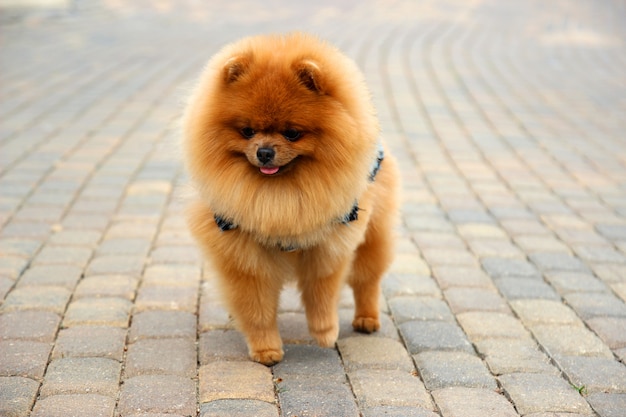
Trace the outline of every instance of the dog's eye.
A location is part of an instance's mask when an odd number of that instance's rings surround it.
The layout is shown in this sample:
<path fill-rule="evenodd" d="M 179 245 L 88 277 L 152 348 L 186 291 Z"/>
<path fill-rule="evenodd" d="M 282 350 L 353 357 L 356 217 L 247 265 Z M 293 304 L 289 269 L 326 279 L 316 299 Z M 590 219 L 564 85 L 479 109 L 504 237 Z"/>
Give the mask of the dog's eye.
<path fill-rule="evenodd" d="M 248 139 L 254 137 L 255 133 L 254 129 L 253 129 L 250 127 L 245 127 L 240 130 L 241 135 L 245 138 Z"/>
<path fill-rule="evenodd" d="M 290 141 L 295 141 L 300 138 L 301 134 L 302 133 L 297 130 L 292 128 L 286 130 L 282 133 L 285 138 Z"/>

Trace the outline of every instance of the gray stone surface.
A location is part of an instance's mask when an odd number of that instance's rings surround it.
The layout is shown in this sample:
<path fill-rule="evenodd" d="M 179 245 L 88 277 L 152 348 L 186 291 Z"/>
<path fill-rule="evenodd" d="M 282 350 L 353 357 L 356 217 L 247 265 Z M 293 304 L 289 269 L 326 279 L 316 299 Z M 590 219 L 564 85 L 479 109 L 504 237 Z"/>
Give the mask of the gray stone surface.
<path fill-rule="evenodd" d="M 0 0 L 0 120 L 0 415 L 14 417 L 212 417 L 224 415 L 292 416 L 433 417 L 513 416 L 536 417 L 621 417 L 624 408 L 626 345 L 626 198 L 623 180 L 626 176 L 623 62 L 626 34 L 623 1 L 594 2 L 407 1 L 381 5 L 379 1 L 272 2 L 270 6 L 218 0 L 210 2 L 30 1 L 28 7 L 10 7 Z M 192 188 L 180 158 L 180 119 L 186 98 L 206 61 L 226 43 L 251 34 L 296 30 L 318 34 L 354 58 L 369 86 L 387 150 L 398 162 L 403 188 L 392 264 L 381 285 L 380 330 L 368 336 L 353 331 L 354 301 L 349 287 L 340 292 L 338 342 L 333 348 L 319 348 L 310 334 L 296 285 L 286 285 L 277 317 L 285 352 L 284 361 L 271 368 L 250 362 L 244 340 L 223 305 L 212 263 L 204 261 L 186 223 L 186 205 Z M 313 142 L 309 134 L 295 147 Z"/>

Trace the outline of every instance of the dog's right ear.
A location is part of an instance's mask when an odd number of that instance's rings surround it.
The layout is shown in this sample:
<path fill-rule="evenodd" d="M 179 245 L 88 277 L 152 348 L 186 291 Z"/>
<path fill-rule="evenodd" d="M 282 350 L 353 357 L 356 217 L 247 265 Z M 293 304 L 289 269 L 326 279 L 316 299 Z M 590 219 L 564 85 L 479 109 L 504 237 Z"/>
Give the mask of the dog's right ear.
<path fill-rule="evenodd" d="M 224 81 L 228 84 L 233 82 L 240 78 L 248 69 L 250 65 L 251 61 L 250 57 L 244 56 L 234 56 L 228 60 L 224 66 L 223 71 L 223 75 Z"/>

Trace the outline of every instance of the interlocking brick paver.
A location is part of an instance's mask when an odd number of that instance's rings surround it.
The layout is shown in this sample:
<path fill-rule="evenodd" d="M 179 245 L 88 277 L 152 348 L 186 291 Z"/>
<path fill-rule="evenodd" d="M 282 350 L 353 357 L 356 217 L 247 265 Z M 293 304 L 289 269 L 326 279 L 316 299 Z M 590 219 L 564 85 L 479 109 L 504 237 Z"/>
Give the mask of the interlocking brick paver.
<path fill-rule="evenodd" d="M 196 349 L 194 341 L 189 339 L 144 339 L 136 342 L 130 345 L 127 353 L 124 372 L 125 378 L 130 378 L 134 376 L 146 374 L 164 374 L 185 376 L 190 378 L 196 376 Z"/>
<path fill-rule="evenodd" d="M 0 339 L 19 339 L 46 342 L 53 342 L 60 322 L 60 318 L 57 314 L 46 311 L 14 311 L 0 314 Z"/>
<path fill-rule="evenodd" d="M 157 338 L 180 337 L 190 338 L 195 340 L 196 334 L 196 317 L 190 313 L 178 311 L 162 311 L 156 310 L 152 311 L 141 312 L 134 315 L 132 325 L 130 329 L 129 341 L 133 342 L 143 338 Z"/>
<path fill-rule="evenodd" d="M 65 328 L 60 330 L 52 354 L 52 359 L 71 357 L 95 357 L 110 358 L 121 362 L 125 349 L 125 343 L 127 330 L 122 328 L 107 326 L 98 326 L 87 325 Z"/>
<path fill-rule="evenodd" d="M 183 377 L 170 375 L 142 375 L 125 380 L 122 386 L 116 412 L 123 416 L 139 413 L 156 413 L 169 414 L 192 415 L 196 414 L 196 389 L 195 384 L 191 379 Z"/>
<path fill-rule="evenodd" d="M 557 376 L 538 373 L 512 373 L 514 374 L 503 375 L 498 378 L 503 387 L 514 403 L 518 412 L 523 415 L 540 412 L 561 412 L 578 413 L 586 415 L 592 414 L 590 408 L 584 398 L 564 380 Z"/>
<path fill-rule="evenodd" d="M 417 376 L 409 372 L 398 370 L 374 369 L 361 369 L 349 373 L 350 381 L 356 397 L 359 403 L 362 407 L 367 408 L 378 406 L 410 406 L 428 409 L 432 409 L 432 404 L 429 396 L 424 386 Z"/>
<path fill-rule="evenodd" d="M 504 397 L 496 393 L 492 390 L 480 388 L 454 387 L 450 387 L 434 391 L 433 394 L 434 399 L 443 417 L 482 417 L 487 416 L 514 417 L 518 416 L 510 402 Z"/>
<path fill-rule="evenodd" d="M 121 370 L 121 364 L 115 360 L 103 358 L 60 358 L 52 361 L 49 366 L 40 393 L 40 397 L 47 397 L 52 395 L 67 394 L 80 394 L 85 393 L 105 395 L 113 398 L 117 395 Z"/>
<path fill-rule="evenodd" d="M 30 411 L 36 398 L 39 387 L 39 383 L 29 378 L 15 376 L 11 377 L 0 376 L 0 413 L 9 417 L 25 417 L 29 416 Z"/>
<path fill-rule="evenodd" d="M 449 308 L 444 301 L 436 298 L 428 297 L 396 297 L 389 300 L 389 304 L 393 315 L 397 323 L 402 323 L 414 320 L 430 320 L 453 321 L 453 317 Z"/>
<path fill-rule="evenodd" d="M 622 393 L 626 392 L 626 368 L 622 363 L 618 362 L 611 358 L 593 357 L 574 357 L 570 356 L 557 358 L 558 364 L 564 371 L 574 386 L 584 386 L 589 393 L 596 392 L 609 392 Z"/>
<path fill-rule="evenodd" d="M 400 325 L 399 329 L 406 343 L 409 352 L 413 354 L 429 350 L 454 350 L 472 352 L 473 350 L 463 331 L 455 324 L 446 322 L 436 321 L 411 321 Z"/>
<path fill-rule="evenodd" d="M 588 396 L 587 399 L 596 413 L 603 417 L 620 417 L 623 413 L 624 409 L 626 409 L 626 394 L 595 393 Z"/>
<path fill-rule="evenodd" d="M 595 335 L 585 328 L 578 325 L 537 325 L 532 328 L 532 332 L 538 341 L 551 356 L 558 355 L 576 355 L 595 356 L 612 357 L 610 349 Z"/>
<path fill-rule="evenodd" d="M 200 402 L 203 403 L 224 399 L 255 399 L 267 402 L 274 402 L 274 389 L 272 379 L 272 374 L 269 368 L 259 364 L 248 361 L 221 361 L 217 362 L 212 362 L 199 368 L 199 381 Z"/>
<path fill-rule="evenodd" d="M 50 352 L 52 348 L 52 343 L 40 343 L 31 341 L 9 340 L 0 341 L 0 376 L 13 376 L 17 375 L 37 380 L 41 380 L 44 374 Z"/>
<path fill-rule="evenodd" d="M 626 39 L 622 1 L 562 2 L 484 0 L 480 2 L 403 2 L 384 8 L 374 0 L 311 3 L 276 0 L 271 13 L 257 7 L 255 13 L 241 14 L 242 6 L 223 1 L 162 4 L 84 0 L 80 2 L 30 2 L 29 7 L 14 8 L 0 2 L 0 120 L 0 414 L 15 417 L 144 417 L 289 416 L 438 417 L 507 416 L 543 417 L 622 416 L 625 407 L 626 219 L 623 78 L 619 69 Z M 354 302 L 349 288 L 342 292 L 339 307 L 339 339 L 335 348 L 319 348 L 310 335 L 297 288 L 289 285 L 282 296 L 277 320 L 285 348 L 285 360 L 270 369 L 249 361 L 244 340 L 222 303 L 211 264 L 205 262 L 187 227 L 185 209 L 191 190 L 179 156 L 181 103 L 207 60 L 225 43 L 258 32 L 312 31 L 344 50 L 364 72 L 390 153 L 398 159 L 404 187 L 394 262 L 382 284 L 380 331 L 368 336 L 353 331 Z"/>
<path fill-rule="evenodd" d="M 103 298 L 91 297 L 85 297 L 71 302 L 67 309 L 63 322 L 63 327 L 70 327 L 80 325 L 104 325 L 120 327 L 128 327 L 130 316 L 130 311 L 132 304 L 129 300 L 116 297 L 107 297 Z"/>
<path fill-rule="evenodd" d="M 411 360 L 404 347 L 397 341 L 385 338 L 355 337 L 349 337 L 338 340 L 338 347 L 342 357 L 343 363 L 347 371 L 363 368 L 402 370 L 409 372 L 414 370 Z"/>
<path fill-rule="evenodd" d="M 428 389 L 432 391 L 443 388 L 457 386 L 492 389 L 496 389 L 497 385 L 493 377 L 479 358 L 466 352 L 454 352 L 430 351 L 413 355 L 420 375 Z"/>
<path fill-rule="evenodd" d="M 115 399 L 104 395 L 82 393 L 84 394 L 58 395 L 52 396 L 38 400 L 30 417 L 83 417 L 87 415 L 95 417 L 112 417 L 115 406 Z"/>
<path fill-rule="evenodd" d="M 278 417 L 279 413 L 276 406 L 263 401 L 255 400 L 245 399 L 243 400 L 218 400 L 203 404 L 200 410 L 200 417 L 220 417 L 224 416 L 239 417 L 257 416 L 258 417 Z"/>

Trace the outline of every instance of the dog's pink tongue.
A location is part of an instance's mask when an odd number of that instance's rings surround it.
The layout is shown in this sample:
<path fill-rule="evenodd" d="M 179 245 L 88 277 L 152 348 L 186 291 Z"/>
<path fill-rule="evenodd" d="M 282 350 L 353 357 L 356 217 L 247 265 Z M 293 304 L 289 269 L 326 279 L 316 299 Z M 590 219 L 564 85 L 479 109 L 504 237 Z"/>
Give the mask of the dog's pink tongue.
<path fill-rule="evenodd" d="M 260 170 L 263 174 L 267 175 L 271 175 L 276 174 L 279 170 L 281 168 L 277 167 L 260 167 Z"/>

